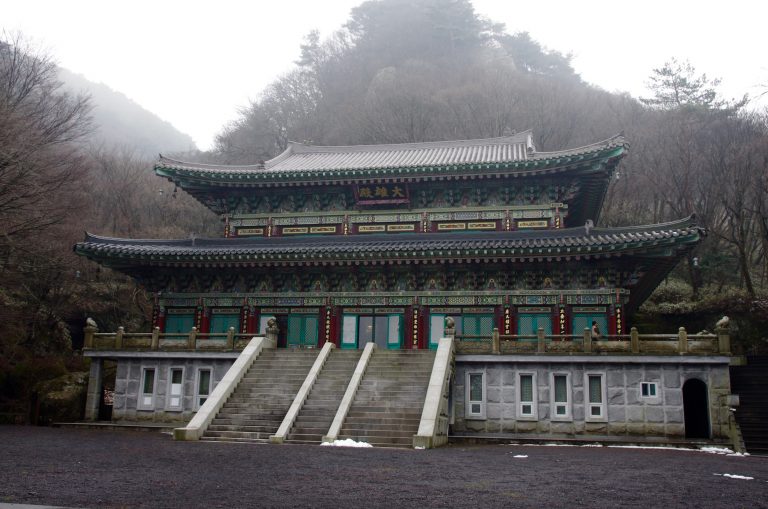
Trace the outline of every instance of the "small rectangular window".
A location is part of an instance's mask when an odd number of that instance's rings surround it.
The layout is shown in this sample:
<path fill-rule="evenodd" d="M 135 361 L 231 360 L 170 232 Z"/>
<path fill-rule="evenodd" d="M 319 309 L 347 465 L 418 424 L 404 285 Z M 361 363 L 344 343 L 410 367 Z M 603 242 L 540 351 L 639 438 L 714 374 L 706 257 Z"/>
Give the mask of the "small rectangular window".
<path fill-rule="evenodd" d="M 569 420 L 571 416 L 571 398 L 570 375 L 566 373 L 554 374 L 552 376 L 551 388 L 552 394 L 552 418 L 555 420 Z"/>
<path fill-rule="evenodd" d="M 519 389 L 518 418 L 525 418 L 536 419 L 537 415 L 537 405 L 536 396 L 537 392 L 536 381 L 536 377 L 534 373 L 520 373 L 518 376 Z"/>
<path fill-rule="evenodd" d="M 644 398 L 657 398 L 657 382 L 641 382 L 641 396 Z"/>
<path fill-rule="evenodd" d="M 198 371 L 196 387 L 196 408 L 198 409 L 205 403 L 211 392 L 212 388 L 212 370 L 209 368 L 200 368 Z"/>
<path fill-rule="evenodd" d="M 168 392 L 166 406 L 168 410 L 182 410 L 183 394 L 183 368 L 171 368 L 169 374 Z"/>
<path fill-rule="evenodd" d="M 596 421 L 604 421 L 606 417 L 606 412 L 604 374 L 588 374 L 585 375 L 586 378 L 585 383 L 587 394 L 587 402 L 586 406 L 587 412 L 586 419 Z"/>
<path fill-rule="evenodd" d="M 141 389 L 139 396 L 137 408 L 144 410 L 154 410 L 155 380 L 155 368 L 142 368 Z"/>
<path fill-rule="evenodd" d="M 466 376 L 466 417 L 469 419 L 485 419 L 486 415 L 485 409 L 486 405 L 485 372 L 468 372 Z"/>

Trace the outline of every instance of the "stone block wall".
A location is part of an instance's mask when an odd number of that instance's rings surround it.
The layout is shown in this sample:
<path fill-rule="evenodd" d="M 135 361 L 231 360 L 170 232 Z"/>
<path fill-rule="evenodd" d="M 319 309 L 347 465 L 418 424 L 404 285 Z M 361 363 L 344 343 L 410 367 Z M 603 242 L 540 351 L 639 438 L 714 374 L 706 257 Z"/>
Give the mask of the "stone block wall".
<path fill-rule="evenodd" d="M 707 385 L 711 438 L 728 438 L 730 413 L 726 398 L 730 393 L 730 382 L 727 362 L 715 363 L 643 362 L 640 357 L 634 357 L 632 362 L 550 362 L 540 359 L 505 361 L 503 356 L 497 361 L 488 361 L 489 356 L 458 356 L 456 364 L 453 391 L 453 418 L 452 433 L 487 435 L 494 434 L 531 434 L 543 437 L 608 436 L 685 438 L 685 423 L 682 386 L 688 379 L 699 379 Z M 585 402 L 585 375 L 587 373 L 604 373 L 606 404 L 605 419 L 596 420 L 586 419 L 587 409 Z M 485 373 L 485 418 L 467 417 L 466 412 L 466 375 L 468 371 Z M 571 388 L 571 415 L 569 419 L 552 418 L 554 389 L 550 387 L 552 372 L 570 374 Z M 518 376 L 519 372 L 536 373 L 537 419 L 518 415 Z M 641 382 L 657 382 L 657 394 L 655 398 L 641 398 Z"/>
<path fill-rule="evenodd" d="M 195 400 L 198 368 L 210 368 L 212 372 L 211 391 L 224 376 L 233 363 L 235 359 L 188 359 L 125 358 L 118 359 L 115 384 L 114 403 L 112 414 L 112 421 L 188 422 L 196 411 Z M 153 409 L 138 409 L 138 403 L 142 372 L 145 367 L 155 369 L 155 389 Z M 167 409 L 167 401 L 169 386 L 170 368 L 183 368 L 182 405 L 180 410 Z"/>

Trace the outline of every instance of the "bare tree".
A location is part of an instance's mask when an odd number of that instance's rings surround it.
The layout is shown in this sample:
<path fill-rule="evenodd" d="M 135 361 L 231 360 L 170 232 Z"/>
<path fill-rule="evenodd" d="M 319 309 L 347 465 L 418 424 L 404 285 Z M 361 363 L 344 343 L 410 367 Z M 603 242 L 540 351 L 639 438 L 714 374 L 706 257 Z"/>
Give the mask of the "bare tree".
<path fill-rule="evenodd" d="M 74 195 L 82 172 L 82 156 L 77 142 L 90 131 L 88 97 L 73 97 L 62 91 L 56 77 L 56 66 L 49 56 L 35 53 L 21 35 L 10 36 L 4 32 L 0 38 L 0 234 L 2 242 L 33 232 L 39 231 L 62 221 L 76 203 L 63 197 Z"/>

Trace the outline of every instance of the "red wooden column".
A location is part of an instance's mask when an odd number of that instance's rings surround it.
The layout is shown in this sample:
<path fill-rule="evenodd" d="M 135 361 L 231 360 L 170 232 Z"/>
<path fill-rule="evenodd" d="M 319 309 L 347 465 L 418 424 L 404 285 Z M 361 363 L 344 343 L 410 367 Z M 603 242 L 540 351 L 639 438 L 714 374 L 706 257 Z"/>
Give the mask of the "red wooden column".
<path fill-rule="evenodd" d="M 331 342 L 336 344 L 333 325 L 334 317 L 334 311 L 332 306 L 325 305 L 320 308 L 319 327 L 319 336 L 318 347 L 322 347 L 327 342 Z"/>

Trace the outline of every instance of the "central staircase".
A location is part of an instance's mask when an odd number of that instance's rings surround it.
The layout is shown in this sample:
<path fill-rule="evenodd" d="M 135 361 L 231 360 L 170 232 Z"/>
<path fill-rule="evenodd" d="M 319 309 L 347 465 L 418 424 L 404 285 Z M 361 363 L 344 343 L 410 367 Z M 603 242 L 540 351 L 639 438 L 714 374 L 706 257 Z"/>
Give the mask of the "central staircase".
<path fill-rule="evenodd" d="M 201 440 L 244 442 L 268 442 L 270 436 L 276 432 L 318 355 L 318 350 L 270 349 L 262 352 L 245 375 L 240 383 L 202 436 Z"/>
<path fill-rule="evenodd" d="M 747 366 L 731 366 L 730 370 L 732 387 L 731 392 L 739 395 L 740 405 L 736 410 L 735 414 L 748 453 L 759 455 L 768 455 L 768 356 L 747 356 Z"/>
<path fill-rule="evenodd" d="M 378 447 L 412 447 L 413 437 L 418 430 L 429 381 L 436 352 L 425 350 L 393 350 L 375 349 L 350 410 L 345 420 L 338 438 L 366 442 Z"/>
<path fill-rule="evenodd" d="M 319 444 L 331 425 L 337 410 L 361 355 L 362 350 L 338 350 L 334 349 L 325 363 L 315 384 L 301 409 L 292 429 L 285 442 L 292 443 Z"/>

